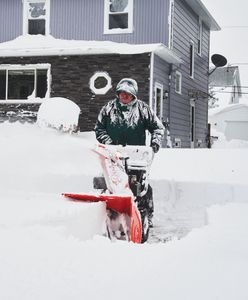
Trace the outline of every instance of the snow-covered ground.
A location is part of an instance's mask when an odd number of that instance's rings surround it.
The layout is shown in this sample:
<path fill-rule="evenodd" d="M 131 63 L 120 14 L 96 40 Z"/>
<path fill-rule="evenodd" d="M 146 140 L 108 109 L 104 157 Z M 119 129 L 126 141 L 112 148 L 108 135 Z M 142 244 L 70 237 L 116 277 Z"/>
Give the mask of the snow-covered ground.
<path fill-rule="evenodd" d="M 51 129 L 42 129 L 35 125 L 29 125 L 2 123 L 0 127 L 0 142 L 1 146 L 0 165 L 0 235 L 1 239 L 0 256 L 0 299 L 20 300 L 47 299 L 137 299 L 202 300 L 207 299 L 244 300 L 248 299 L 247 281 L 248 259 L 248 159 L 248 149 L 242 144 L 243 148 L 194 149 L 163 149 L 156 155 L 151 172 L 151 180 L 155 196 L 155 224 L 149 243 L 140 245 L 120 241 L 112 242 L 103 236 L 105 217 L 105 208 L 103 203 L 87 204 L 70 202 L 61 195 L 62 192 L 92 192 L 92 178 L 100 172 L 98 161 L 91 149 L 95 142 L 93 134 L 89 133 L 71 135 Z"/>

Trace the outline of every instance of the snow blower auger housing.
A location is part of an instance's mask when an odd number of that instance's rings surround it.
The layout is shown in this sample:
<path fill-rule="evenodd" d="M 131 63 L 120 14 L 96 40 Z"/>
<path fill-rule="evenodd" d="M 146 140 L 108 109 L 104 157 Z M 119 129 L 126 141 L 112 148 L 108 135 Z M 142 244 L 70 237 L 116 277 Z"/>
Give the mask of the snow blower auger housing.
<path fill-rule="evenodd" d="M 142 146 L 117 146 L 97 144 L 93 151 L 98 154 L 103 173 L 103 177 L 95 177 L 93 181 L 94 188 L 99 192 L 95 194 L 73 194 L 67 193 L 63 195 L 74 201 L 93 202 L 101 201 L 106 203 L 107 215 L 106 225 L 108 237 L 113 240 L 117 239 L 131 241 L 135 243 L 140 243 L 144 242 L 148 239 L 149 229 L 147 218 L 147 211 L 138 203 L 146 193 L 148 189 L 148 184 L 147 179 L 151 163 L 153 159 L 153 152 L 150 147 Z"/>

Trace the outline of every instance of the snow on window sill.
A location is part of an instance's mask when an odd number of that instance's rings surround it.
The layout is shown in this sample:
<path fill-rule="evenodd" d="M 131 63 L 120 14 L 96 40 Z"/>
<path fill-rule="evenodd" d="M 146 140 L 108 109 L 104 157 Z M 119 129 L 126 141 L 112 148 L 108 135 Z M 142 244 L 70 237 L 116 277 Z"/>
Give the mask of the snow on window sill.
<path fill-rule="evenodd" d="M 0 100 L 0 104 L 39 104 L 46 100 L 45 98 L 36 98 L 32 99 L 21 99 L 5 100 Z"/>
<path fill-rule="evenodd" d="M 104 34 L 120 34 L 133 33 L 133 30 L 131 29 L 124 29 L 118 28 L 116 29 L 106 29 L 104 30 Z"/>

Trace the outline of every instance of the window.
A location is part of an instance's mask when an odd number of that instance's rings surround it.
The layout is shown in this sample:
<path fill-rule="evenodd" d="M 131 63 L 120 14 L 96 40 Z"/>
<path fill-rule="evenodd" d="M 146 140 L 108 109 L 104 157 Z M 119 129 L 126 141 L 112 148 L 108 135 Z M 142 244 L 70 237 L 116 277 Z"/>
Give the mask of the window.
<path fill-rule="evenodd" d="M 182 74 L 178 71 L 176 71 L 175 76 L 175 91 L 180 94 L 182 93 Z"/>
<path fill-rule="evenodd" d="M 163 115 L 163 86 L 160 84 L 156 82 L 155 85 L 155 101 L 153 103 L 152 108 L 159 119 L 162 119 Z"/>
<path fill-rule="evenodd" d="M 49 76 L 50 72 L 50 65 L 44 64 L 46 65 L 29 65 L 25 66 L 15 65 L 8 65 L 6 68 L 4 65 L 0 66 L 0 100 L 24 100 L 36 98 L 44 98 L 49 97 L 49 93 L 50 89 L 48 83 Z"/>
<path fill-rule="evenodd" d="M 105 34 L 116 33 L 132 33 L 133 29 L 133 0 L 105 0 L 105 4 L 104 25 L 104 32 Z"/>
<path fill-rule="evenodd" d="M 194 44 L 192 41 L 190 44 L 190 77 L 194 78 Z"/>
<path fill-rule="evenodd" d="M 49 34 L 49 14 L 50 0 L 24 0 L 23 13 L 23 34 L 27 34 L 36 35 L 38 34 L 45 35 Z"/>
<path fill-rule="evenodd" d="M 6 99 L 6 70 L 1 70 L 0 68 L 0 100 L 5 99 Z"/>
<path fill-rule="evenodd" d="M 200 56 L 201 55 L 202 49 L 202 33 L 203 29 L 202 22 L 199 18 L 198 29 L 198 33 L 197 48 L 197 52 Z"/>
<path fill-rule="evenodd" d="M 94 94 L 106 94 L 112 86 L 110 76 L 105 72 L 96 72 L 90 79 L 90 88 Z"/>

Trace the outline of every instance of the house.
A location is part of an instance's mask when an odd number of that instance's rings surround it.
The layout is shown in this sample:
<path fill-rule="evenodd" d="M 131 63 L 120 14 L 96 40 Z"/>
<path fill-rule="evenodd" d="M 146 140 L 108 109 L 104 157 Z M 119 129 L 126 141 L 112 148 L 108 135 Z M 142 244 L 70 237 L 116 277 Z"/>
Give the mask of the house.
<path fill-rule="evenodd" d="M 239 68 L 238 66 L 229 66 L 225 67 L 222 67 L 214 70 L 209 77 L 209 84 L 210 92 L 215 99 L 217 100 L 216 103 L 217 106 L 225 106 L 229 104 L 239 103 L 242 95 Z"/>
<path fill-rule="evenodd" d="M 165 125 L 173 147 L 206 147 L 208 130 L 208 76 L 210 31 L 221 29 L 200 0 L 70 0 L 0 0 L 0 120 L 33 120 L 40 103 L 47 97 L 66 97 L 76 102 L 81 107 L 80 130 L 92 130 L 99 110 L 108 100 L 114 98 L 114 87 L 122 77 L 133 77 L 139 84 L 139 97 L 148 103 L 162 120 Z"/>

